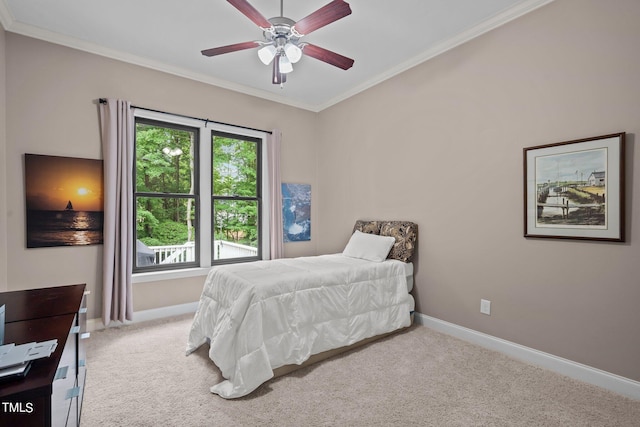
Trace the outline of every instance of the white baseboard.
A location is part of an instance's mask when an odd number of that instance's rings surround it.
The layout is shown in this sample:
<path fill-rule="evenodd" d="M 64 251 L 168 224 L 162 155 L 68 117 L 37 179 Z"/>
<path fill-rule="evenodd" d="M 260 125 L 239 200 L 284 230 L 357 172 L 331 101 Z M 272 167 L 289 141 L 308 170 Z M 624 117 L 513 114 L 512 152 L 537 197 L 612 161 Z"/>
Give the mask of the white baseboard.
<path fill-rule="evenodd" d="M 550 354 L 454 324 L 416 312 L 414 317 L 415 323 L 426 326 L 432 329 L 504 354 L 509 356 L 550 370 L 574 379 L 598 386 L 634 399 L 640 399 L 640 382 L 636 381 Z"/>
<path fill-rule="evenodd" d="M 470 329 L 416 312 L 415 313 L 414 322 L 438 331 L 504 354 L 509 356 L 553 371 L 571 378 L 601 387 L 631 398 L 640 400 L 640 382 L 636 381 L 563 358 Z M 172 306 L 134 312 L 134 319 L 130 324 L 196 312 L 199 302 L 194 302 Z M 97 318 L 87 320 L 87 331 L 105 329 L 101 319 Z"/>
<path fill-rule="evenodd" d="M 132 324 L 169 317 L 196 312 L 198 306 L 198 302 L 192 302 L 183 304 L 134 312 L 132 321 L 124 323 L 125 324 Z M 97 318 L 87 320 L 87 330 L 91 332 L 92 331 L 103 329 L 105 328 L 101 318 Z M 119 326 L 124 325 L 120 322 L 112 322 L 109 327 Z"/>

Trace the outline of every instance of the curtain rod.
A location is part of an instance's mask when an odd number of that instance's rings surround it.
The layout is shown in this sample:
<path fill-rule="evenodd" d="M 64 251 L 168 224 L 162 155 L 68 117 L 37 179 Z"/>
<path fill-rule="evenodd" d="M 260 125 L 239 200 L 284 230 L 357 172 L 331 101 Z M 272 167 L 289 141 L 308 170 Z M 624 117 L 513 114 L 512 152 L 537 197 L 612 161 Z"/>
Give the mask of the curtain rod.
<path fill-rule="evenodd" d="M 272 134 L 272 131 L 268 131 L 249 127 L 222 122 L 206 119 L 185 115 L 173 113 L 170 113 L 158 110 L 131 105 L 131 109 L 132 108 L 158 113 L 165 114 L 169 114 L 180 117 L 185 118 L 191 119 L 198 120 L 205 122 L 205 128 L 207 123 L 212 123 L 222 125 L 231 126 L 243 129 L 262 132 L 269 134 Z M 108 101 L 104 98 L 99 98 L 99 103 L 103 104 Z"/>

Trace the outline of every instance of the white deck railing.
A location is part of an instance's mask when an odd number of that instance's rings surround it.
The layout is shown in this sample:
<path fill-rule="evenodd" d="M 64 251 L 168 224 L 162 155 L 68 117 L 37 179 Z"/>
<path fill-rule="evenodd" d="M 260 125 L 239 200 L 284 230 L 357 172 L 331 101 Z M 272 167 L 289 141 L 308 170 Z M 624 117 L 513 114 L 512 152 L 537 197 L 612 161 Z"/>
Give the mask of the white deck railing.
<path fill-rule="evenodd" d="M 214 259 L 225 259 L 246 257 L 257 256 L 257 248 L 232 242 L 226 241 L 214 241 Z"/>
<path fill-rule="evenodd" d="M 165 264 L 191 262 L 195 261 L 195 247 L 194 242 L 188 242 L 183 245 L 175 245 L 149 246 L 149 249 L 153 250 L 155 255 L 155 264 Z M 257 248 L 232 242 L 224 241 L 214 241 L 214 259 L 225 259 L 247 257 L 257 256 Z"/>
<path fill-rule="evenodd" d="M 195 247 L 194 242 L 187 242 L 183 245 L 175 245 L 153 246 L 148 247 L 155 252 L 155 264 L 163 264 L 178 263 L 191 262 L 195 261 Z"/>

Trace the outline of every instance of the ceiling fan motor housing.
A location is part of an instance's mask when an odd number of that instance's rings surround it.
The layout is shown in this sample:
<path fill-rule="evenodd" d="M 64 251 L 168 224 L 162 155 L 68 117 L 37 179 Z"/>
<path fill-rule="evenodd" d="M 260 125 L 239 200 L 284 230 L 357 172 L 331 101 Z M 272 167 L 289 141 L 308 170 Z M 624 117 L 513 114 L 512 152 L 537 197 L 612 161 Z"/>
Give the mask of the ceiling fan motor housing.
<path fill-rule="evenodd" d="M 290 30 L 296 22 L 286 17 L 274 17 L 267 20 L 272 23 L 272 28 L 268 29 L 263 32 L 266 42 L 274 42 L 277 48 L 283 47 L 287 41 L 291 42 L 297 45 L 300 37 L 298 37 Z"/>

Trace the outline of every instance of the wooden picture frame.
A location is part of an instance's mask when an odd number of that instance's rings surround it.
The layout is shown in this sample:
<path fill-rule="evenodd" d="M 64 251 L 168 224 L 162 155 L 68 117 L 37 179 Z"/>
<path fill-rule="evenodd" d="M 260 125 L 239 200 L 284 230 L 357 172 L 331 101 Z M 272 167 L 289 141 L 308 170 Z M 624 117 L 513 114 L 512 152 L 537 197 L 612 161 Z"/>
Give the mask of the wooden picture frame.
<path fill-rule="evenodd" d="M 624 174 L 625 152 L 625 132 L 525 148 L 524 149 L 524 237 L 625 242 L 625 187 Z"/>

